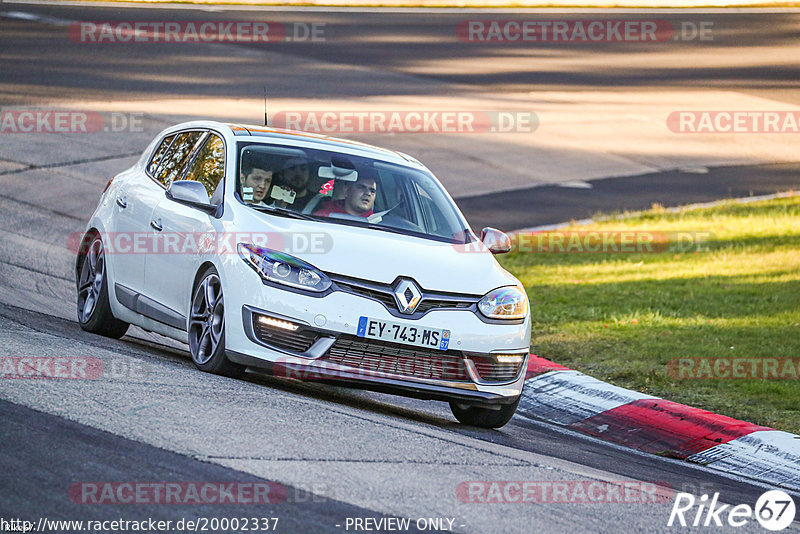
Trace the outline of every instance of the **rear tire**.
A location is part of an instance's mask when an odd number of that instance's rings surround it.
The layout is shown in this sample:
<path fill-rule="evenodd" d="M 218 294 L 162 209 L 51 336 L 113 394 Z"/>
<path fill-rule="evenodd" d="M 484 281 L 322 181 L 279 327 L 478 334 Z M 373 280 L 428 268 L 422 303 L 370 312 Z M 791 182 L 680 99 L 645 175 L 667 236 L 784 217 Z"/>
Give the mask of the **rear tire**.
<path fill-rule="evenodd" d="M 76 282 L 78 291 L 77 302 L 77 311 L 78 321 L 82 329 L 88 332 L 112 338 L 120 338 L 128 331 L 129 324 L 114 317 L 110 307 L 108 292 L 108 284 L 103 243 L 99 234 L 90 235 L 83 240 L 83 245 L 79 251 L 79 259 Z"/>
<path fill-rule="evenodd" d="M 192 359 L 197 368 L 205 372 L 231 377 L 239 377 L 244 374 L 246 367 L 230 361 L 225 354 L 224 302 L 221 282 L 215 267 L 210 266 L 203 271 L 193 292 L 190 307 L 189 330 L 189 345 Z"/>
<path fill-rule="evenodd" d="M 498 405 L 496 409 L 485 407 L 470 405 L 465 405 L 454 402 L 450 402 L 450 407 L 453 414 L 460 423 L 467 425 L 485 428 L 499 428 L 505 425 L 513 416 L 520 401 L 520 397 L 516 397 L 518 398 L 511 404 Z"/>

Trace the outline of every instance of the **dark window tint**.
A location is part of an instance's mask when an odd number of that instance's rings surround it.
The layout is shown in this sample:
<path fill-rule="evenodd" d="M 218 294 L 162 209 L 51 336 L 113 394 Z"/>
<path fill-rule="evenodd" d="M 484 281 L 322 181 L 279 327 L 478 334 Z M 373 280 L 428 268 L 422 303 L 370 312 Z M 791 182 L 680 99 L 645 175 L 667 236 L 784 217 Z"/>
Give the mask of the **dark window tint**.
<path fill-rule="evenodd" d="M 217 135 L 211 134 L 206 140 L 195 159 L 185 178 L 187 180 L 192 180 L 200 182 L 204 185 L 210 199 L 222 181 L 224 175 L 225 163 L 225 152 L 223 140 Z"/>
<path fill-rule="evenodd" d="M 154 174 L 158 166 L 167 150 L 175 137 L 175 134 L 171 134 L 164 138 L 162 142 L 159 146 L 152 158 L 148 167 L 148 171 L 151 175 Z"/>
<path fill-rule="evenodd" d="M 178 134 L 158 168 L 155 175 L 156 180 L 166 187 L 170 186 L 172 181 L 179 180 L 198 145 L 205 133 L 199 132 L 187 132 Z"/>

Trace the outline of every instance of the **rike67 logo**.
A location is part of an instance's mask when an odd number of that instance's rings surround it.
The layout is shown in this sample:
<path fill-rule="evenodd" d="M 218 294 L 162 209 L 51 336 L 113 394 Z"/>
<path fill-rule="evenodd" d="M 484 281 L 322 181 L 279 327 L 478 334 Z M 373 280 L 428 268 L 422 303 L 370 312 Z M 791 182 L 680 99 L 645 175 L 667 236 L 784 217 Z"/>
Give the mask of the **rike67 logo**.
<path fill-rule="evenodd" d="M 791 496 L 780 490 L 770 490 L 761 495 L 756 502 L 754 508 L 747 504 L 741 504 L 734 506 L 718 503 L 719 493 L 714 493 L 709 502 L 709 495 L 702 495 L 699 499 L 689 493 L 677 493 L 667 525 L 671 527 L 674 523 L 684 527 L 721 527 L 725 526 L 738 527 L 748 525 L 753 518 L 764 528 L 771 531 L 779 531 L 785 529 L 793 522 L 796 512 L 795 504 Z"/>

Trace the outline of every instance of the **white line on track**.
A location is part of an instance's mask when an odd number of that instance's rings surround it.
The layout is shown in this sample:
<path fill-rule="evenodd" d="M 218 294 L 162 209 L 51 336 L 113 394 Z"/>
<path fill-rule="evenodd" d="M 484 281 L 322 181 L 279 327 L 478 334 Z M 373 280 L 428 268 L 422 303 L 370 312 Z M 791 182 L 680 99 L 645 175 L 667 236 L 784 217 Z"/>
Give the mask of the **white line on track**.
<path fill-rule="evenodd" d="M 9 11 L 7 12 L 0 12 L 0 17 L 2 17 L 19 20 L 23 20 L 61 26 L 67 26 L 76 21 L 71 20 L 19 11 Z"/>

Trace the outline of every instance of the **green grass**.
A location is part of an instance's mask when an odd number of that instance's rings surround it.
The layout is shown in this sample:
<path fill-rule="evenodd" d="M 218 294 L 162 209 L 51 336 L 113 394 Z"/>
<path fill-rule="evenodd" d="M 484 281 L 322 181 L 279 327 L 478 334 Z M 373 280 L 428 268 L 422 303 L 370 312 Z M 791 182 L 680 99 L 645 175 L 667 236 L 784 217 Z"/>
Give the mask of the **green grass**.
<path fill-rule="evenodd" d="M 664 232 L 695 231 L 711 233 L 699 250 L 670 250 L 653 253 L 588 253 L 514 252 L 497 259 L 526 285 L 532 308 L 532 352 L 566 366 L 620 386 L 782 430 L 800 433 L 800 380 L 675 379 L 667 375 L 666 363 L 678 357 L 783 357 L 800 358 L 800 196 L 748 203 L 729 202 L 714 207 L 685 209 L 675 213 L 661 209 L 609 218 L 588 226 L 574 226 L 559 231 L 607 231 L 626 230 Z"/>

